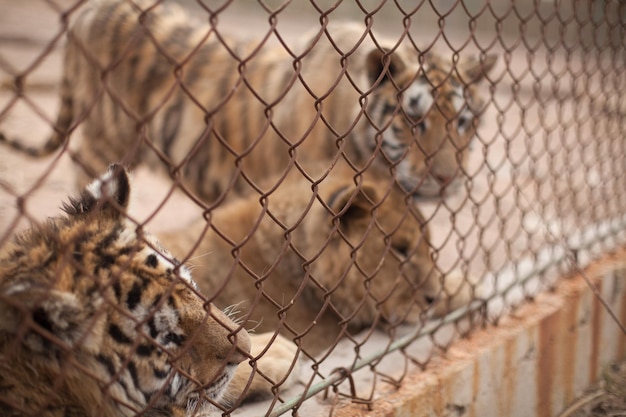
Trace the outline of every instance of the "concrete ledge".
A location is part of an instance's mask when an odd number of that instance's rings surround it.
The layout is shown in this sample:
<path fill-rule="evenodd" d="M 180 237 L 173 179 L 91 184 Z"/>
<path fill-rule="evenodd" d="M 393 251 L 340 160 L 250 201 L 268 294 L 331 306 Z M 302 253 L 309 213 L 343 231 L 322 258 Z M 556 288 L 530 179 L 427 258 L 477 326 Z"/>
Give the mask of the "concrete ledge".
<path fill-rule="evenodd" d="M 380 386 L 382 400 L 377 400 L 369 411 L 360 405 L 351 404 L 335 409 L 334 416 L 411 416 L 484 417 L 533 416 L 544 417 L 557 415 L 588 387 L 599 378 L 606 363 L 626 358 L 626 336 L 612 319 L 581 276 L 575 274 L 570 277 L 560 280 L 554 291 L 538 296 L 535 301 L 522 306 L 496 326 L 490 326 L 475 332 L 468 338 L 455 343 L 444 356 L 432 360 L 425 371 L 412 373 L 405 378 L 400 389 Z M 626 250 L 622 251 L 593 263 L 584 273 L 600 290 L 604 299 L 622 323 L 626 323 Z"/>

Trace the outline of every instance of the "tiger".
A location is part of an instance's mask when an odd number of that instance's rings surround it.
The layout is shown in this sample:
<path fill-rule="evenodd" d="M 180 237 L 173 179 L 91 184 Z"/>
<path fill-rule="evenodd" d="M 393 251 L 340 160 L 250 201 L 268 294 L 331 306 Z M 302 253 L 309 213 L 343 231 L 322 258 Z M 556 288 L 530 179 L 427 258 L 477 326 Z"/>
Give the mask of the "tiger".
<path fill-rule="evenodd" d="M 207 202 L 219 201 L 232 195 L 269 191 L 259 185 L 262 180 L 325 161 L 330 168 L 341 159 L 357 173 L 370 172 L 373 177 L 393 177 L 405 192 L 418 196 L 437 197 L 458 192 L 467 163 L 471 139 L 475 136 L 485 106 L 478 87 L 497 62 L 496 54 L 448 58 L 435 52 L 418 52 L 407 37 L 396 40 L 379 37 L 364 25 L 353 22 L 338 22 L 304 35 L 292 45 L 273 45 L 265 38 L 258 40 L 225 37 L 214 23 L 200 22 L 176 4 L 146 0 L 90 0 L 71 13 L 60 88 L 60 107 L 53 134 L 42 146 L 29 145 L 19 138 L 0 134 L 0 141 L 32 157 L 44 157 L 66 146 L 78 125 L 82 128 L 82 141 L 72 154 L 76 162 L 80 185 L 114 160 L 133 165 L 144 163 L 180 180 L 186 189 Z M 306 175 L 322 175 L 307 170 Z"/>
<path fill-rule="evenodd" d="M 317 184 L 298 176 L 290 176 L 279 188 L 260 199 L 253 195 L 238 198 L 220 205 L 180 230 L 162 232 L 157 235 L 176 256 L 186 259 L 193 265 L 198 285 L 204 290 L 221 289 L 215 295 L 215 301 L 227 305 L 236 304 L 258 332 L 281 329 L 284 336 L 298 344 L 307 355 L 317 356 L 331 348 L 341 338 L 369 328 L 416 324 L 429 317 L 439 317 L 469 303 L 475 297 L 474 288 L 464 280 L 460 271 L 452 271 L 444 276 L 433 260 L 429 229 L 417 206 L 407 202 L 408 196 L 392 184 L 368 179 L 358 182 L 349 174 L 337 175 L 338 171 Z"/>
<path fill-rule="evenodd" d="M 112 165 L 100 178 L 92 182 L 81 194 L 64 205 L 65 215 L 34 225 L 0 248 L 0 415 L 7 417 L 27 416 L 58 417 L 87 416 L 116 417 L 140 415 L 151 416 L 184 416 L 219 415 L 247 395 L 269 395 L 274 384 L 283 381 L 286 388 L 294 379 L 285 375 L 292 366 L 296 351 L 294 343 L 274 334 L 249 335 L 240 325 L 201 296 L 188 268 L 171 256 L 156 239 L 128 220 L 125 214 L 131 190 L 128 173 L 118 165 Z M 242 361 L 256 361 L 259 369 L 272 383 L 258 375 L 251 377 L 251 368 Z"/>

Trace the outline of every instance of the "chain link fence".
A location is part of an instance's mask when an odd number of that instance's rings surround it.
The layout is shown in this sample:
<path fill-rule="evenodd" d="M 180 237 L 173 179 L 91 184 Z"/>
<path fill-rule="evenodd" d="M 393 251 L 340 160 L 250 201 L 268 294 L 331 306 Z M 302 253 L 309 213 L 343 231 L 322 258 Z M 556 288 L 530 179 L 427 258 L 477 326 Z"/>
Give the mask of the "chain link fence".
<path fill-rule="evenodd" d="M 252 335 L 252 351 L 237 344 L 239 359 L 226 358 L 220 371 L 207 381 L 178 366 L 196 336 L 178 350 L 153 342 L 152 358 L 133 341 L 118 369 L 86 369 L 84 379 L 98 388 L 102 403 L 113 402 L 130 414 L 176 413 L 176 406 L 201 415 L 196 403 L 210 402 L 223 411 L 248 415 L 329 414 L 344 401 L 371 405 L 381 384 L 401 385 L 408 371 L 424 368 L 456 339 L 478 326 L 495 323 L 518 305 L 551 288 L 559 277 L 624 244 L 626 219 L 626 103 L 622 93 L 626 86 L 626 5 L 619 1 L 424 1 L 288 2 L 112 0 L 102 1 L 46 0 L 19 3 L 0 0 L 0 146 L 0 249 L 8 266 L 11 237 L 49 216 L 62 215 L 57 207 L 116 162 L 132 166 L 131 203 L 122 211 L 141 242 L 145 230 L 157 236 L 162 246 L 192 269 L 195 297 L 212 321 L 220 321 L 207 304 L 224 308 L 236 324 L 223 324 L 231 347 L 244 328 Z M 60 361 L 55 376 L 46 375 L 56 397 L 20 405 L 11 400 L 16 383 L 0 378 L 0 402 L 10 415 L 40 414 L 67 400 L 67 368 L 88 352 L 86 344 L 64 348 L 52 359 L 32 347 L 31 332 L 55 345 L 55 333 L 32 311 L 22 307 L 22 325 L 0 327 L 0 369 L 13 369 L 27 351 L 34 356 L 32 372 L 41 372 L 39 361 Z M 153 367 L 164 354 L 173 365 L 167 384 L 186 378 L 194 383 L 188 398 L 142 379 L 128 367 L 144 362 Z M 228 402 L 211 393 L 225 367 L 239 361 L 239 391 Z M 9 266 L 2 268 L 0 309 L 15 304 Z M 136 329 L 148 322 L 117 305 L 119 326 Z M 107 332 L 100 343 L 113 353 L 121 336 Z M 24 377 L 31 389 L 45 382 Z M 95 279 L 82 271 L 75 280 Z M 144 395 L 134 399 L 133 387 Z"/>

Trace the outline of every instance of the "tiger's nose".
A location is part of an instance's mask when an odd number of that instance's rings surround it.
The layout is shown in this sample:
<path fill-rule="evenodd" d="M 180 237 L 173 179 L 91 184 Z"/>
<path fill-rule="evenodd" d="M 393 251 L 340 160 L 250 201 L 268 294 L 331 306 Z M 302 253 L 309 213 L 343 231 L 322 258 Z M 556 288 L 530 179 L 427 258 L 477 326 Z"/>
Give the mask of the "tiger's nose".
<path fill-rule="evenodd" d="M 209 320 L 206 324 L 207 328 L 206 333 L 208 337 L 213 345 L 215 355 L 231 364 L 235 365 L 245 360 L 248 356 L 251 350 L 251 344 L 249 335 L 245 330 L 235 323 L 223 312 L 211 304 L 209 309 L 211 316 Z"/>
<path fill-rule="evenodd" d="M 248 359 L 249 355 L 251 351 L 251 345 L 250 341 L 249 336 L 246 332 L 242 330 L 232 335 L 230 341 L 236 348 L 230 352 L 226 359 L 227 363 L 230 365 L 237 365 L 242 362 Z"/>
<path fill-rule="evenodd" d="M 454 177 L 450 175 L 442 174 L 434 172 L 431 174 L 436 181 L 441 185 L 443 186 L 447 185 L 453 181 Z"/>

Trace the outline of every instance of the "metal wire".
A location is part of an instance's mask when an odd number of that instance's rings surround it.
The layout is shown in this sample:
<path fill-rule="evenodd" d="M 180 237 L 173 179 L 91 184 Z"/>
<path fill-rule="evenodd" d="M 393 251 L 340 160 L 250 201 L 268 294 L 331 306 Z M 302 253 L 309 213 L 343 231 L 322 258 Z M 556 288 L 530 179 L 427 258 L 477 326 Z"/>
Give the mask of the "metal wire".
<path fill-rule="evenodd" d="M 79 31 L 81 15 L 97 1 L 47 0 L 35 5 L 0 1 L 0 136 L 32 152 L 54 131 L 64 140 L 52 156 L 37 159 L 0 147 L 0 255 L 14 235 L 58 212 L 57 207 L 113 161 L 133 165 L 137 176 L 133 190 L 139 202 L 124 212 L 140 234 L 153 231 L 178 258 L 194 267 L 194 277 L 219 276 L 218 280 L 196 291 L 203 303 L 230 304 L 240 327 L 271 336 L 243 362 L 258 375 L 246 384 L 271 398 L 251 413 L 275 416 L 290 412 L 306 414 L 307 400 L 331 389 L 356 402 L 373 403 L 378 379 L 400 387 L 410 366 L 424 367 L 449 341 L 436 335 L 445 328 L 463 336 L 467 326 L 496 325 L 503 316 L 555 284 L 566 271 L 582 271 L 596 257 L 624 246 L 626 235 L 626 101 L 626 4 L 617 0 L 571 2 L 490 0 L 252 2 L 180 0 L 183 25 L 174 30 L 160 26 L 157 16 L 179 16 L 171 1 L 118 1 L 135 13 L 129 24 L 96 19 Z M 59 96 L 67 85 L 80 85 L 72 99 L 79 110 L 66 127 L 57 116 Z M 282 346 L 278 333 L 288 338 L 291 358 L 283 365 L 287 374 L 273 373 L 264 363 L 279 361 L 271 347 Z M 18 345 L 0 344 L 0 369 L 11 367 Z M 406 160 L 419 153 L 426 172 L 403 177 Z M 589 286 L 623 333 L 626 327 L 590 281 Z M 450 148 L 455 172 L 440 172 L 439 160 Z M 334 146 L 312 157 L 311 141 L 322 138 Z M 376 93 L 391 84 L 390 103 L 378 108 Z M 411 138 L 408 150 L 387 138 L 402 131 Z M 339 33 L 351 25 L 360 28 L 348 43 Z M 29 347 L 27 326 L 11 337 Z M 384 362 L 395 353 L 403 364 L 393 368 Z M 476 128 L 472 142 L 463 143 L 462 132 Z M 428 191 L 430 185 L 445 183 L 445 193 Z M 355 152 L 355 137 L 372 139 Z M 411 64 L 415 66 L 408 81 L 399 77 Z M 116 142 L 118 132 L 129 137 L 123 146 Z M 0 309 L 6 287 L 0 275 Z M 304 367 L 295 386 L 289 376 Z M 151 320 L 124 315 L 142 325 Z M 401 309 L 407 299 L 415 309 Z M 423 95 L 409 100 L 415 88 Z M 63 52 L 73 44 L 75 56 Z M 64 65 L 70 76 L 61 81 Z M 423 136 L 436 131 L 430 142 Z"/>

